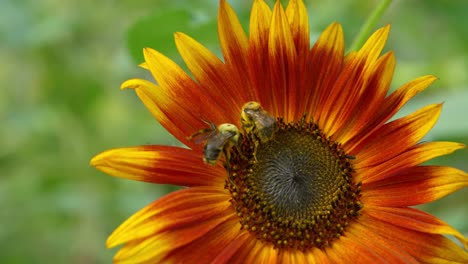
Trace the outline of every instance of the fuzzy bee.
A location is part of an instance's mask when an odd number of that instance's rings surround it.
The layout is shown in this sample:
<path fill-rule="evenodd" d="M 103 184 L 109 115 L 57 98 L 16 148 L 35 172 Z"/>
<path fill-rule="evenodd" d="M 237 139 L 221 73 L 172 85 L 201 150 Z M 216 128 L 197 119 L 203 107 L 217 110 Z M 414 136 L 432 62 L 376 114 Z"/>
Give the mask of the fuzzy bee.
<path fill-rule="evenodd" d="M 270 140 L 273 136 L 276 129 L 276 120 L 273 116 L 263 109 L 259 103 L 254 101 L 246 103 L 242 108 L 241 113 L 241 121 L 243 130 L 247 133 L 253 132 L 257 134 L 261 141 L 264 142 Z"/>
<path fill-rule="evenodd" d="M 215 165 L 220 158 L 223 153 L 226 159 L 226 163 L 229 164 L 229 157 L 230 159 L 229 151 L 233 145 L 237 145 L 240 135 L 238 128 L 235 125 L 227 123 L 219 125 L 217 128 L 214 123 L 207 121 L 203 121 L 211 127 L 206 128 L 199 131 L 190 136 L 189 139 L 194 139 L 195 143 L 199 144 L 204 141 L 204 147 L 203 160 L 206 164 Z"/>

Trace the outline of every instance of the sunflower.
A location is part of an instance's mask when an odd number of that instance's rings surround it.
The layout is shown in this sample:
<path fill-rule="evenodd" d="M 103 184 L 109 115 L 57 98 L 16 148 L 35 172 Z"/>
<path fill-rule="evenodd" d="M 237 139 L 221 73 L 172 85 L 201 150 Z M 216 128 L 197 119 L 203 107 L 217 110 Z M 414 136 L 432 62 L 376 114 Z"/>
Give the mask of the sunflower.
<path fill-rule="evenodd" d="M 436 78 L 432 76 L 423 76 L 407 83 L 387 96 L 395 65 L 393 52 L 381 54 L 389 32 L 389 26 L 385 26 L 371 35 L 362 48 L 344 55 L 343 27 L 336 23 L 331 24 L 310 48 L 308 17 L 302 0 L 291 0 L 285 10 L 278 0 L 272 9 L 262 0 L 253 2 L 248 37 L 243 29 L 235 13 L 225 0 L 220 0 L 218 29 L 224 62 L 198 42 L 183 33 L 175 33 L 176 45 L 193 78 L 167 57 L 149 47 L 144 49 L 145 62 L 141 66 L 151 72 L 158 84 L 140 79 L 129 79 L 122 84 L 122 89 L 133 89 L 148 109 L 162 125 L 187 147 L 149 145 L 108 150 L 94 157 L 90 163 L 101 171 L 114 176 L 160 184 L 172 184 L 187 187 L 164 196 L 135 214 L 114 231 L 107 241 L 108 248 L 123 244 L 113 260 L 117 263 L 350 263 L 357 260 L 361 263 L 468 263 L 467 240 L 461 233 L 435 217 L 410 206 L 431 202 L 468 186 L 468 174 L 452 167 L 420 165 L 428 160 L 464 148 L 463 144 L 448 142 L 419 142 L 438 120 L 442 104 L 429 105 L 407 116 L 390 121 L 393 115 L 414 96 L 427 88 Z M 445 236 L 455 236 L 463 248 Z"/>

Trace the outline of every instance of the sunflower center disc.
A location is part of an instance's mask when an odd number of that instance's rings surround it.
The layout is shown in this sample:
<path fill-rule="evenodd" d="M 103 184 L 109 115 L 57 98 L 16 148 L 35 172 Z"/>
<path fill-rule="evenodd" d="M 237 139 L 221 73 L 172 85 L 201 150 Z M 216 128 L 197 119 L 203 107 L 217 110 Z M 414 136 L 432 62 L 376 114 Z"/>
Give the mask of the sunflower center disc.
<path fill-rule="evenodd" d="M 321 248 L 330 244 L 334 240 L 342 235 L 347 225 L 358 216 L 361 205 L 359 201 L 360 195 L 360 184 L 354 184 L 351 179 L 353 171 L 349 159 L 339 145 L 327 139 L 322 133 L 315 123 L 299 122 L 286 124 L 279 118 L 277 124 L 277 130 L 269 141 L 263 142 L 252 132 L 243 135 L 242 141 L 231 151 L 230 168 L 230 174 L 226 183 L 226 187 L 231 193 L 232 197 L 231 201 L 238 214 L 243 229 L 248 230 L 261 240 L 272 243 L 277 247 L 283 247 L 305 250 L 315 247 Z"/>

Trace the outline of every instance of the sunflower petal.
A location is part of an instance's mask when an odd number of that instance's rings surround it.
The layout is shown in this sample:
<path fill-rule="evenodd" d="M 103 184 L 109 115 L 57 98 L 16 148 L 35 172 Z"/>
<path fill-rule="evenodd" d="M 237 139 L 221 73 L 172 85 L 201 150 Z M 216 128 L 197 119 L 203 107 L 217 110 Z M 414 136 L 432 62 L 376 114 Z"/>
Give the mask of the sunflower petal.
<path fill-rule="evenodd" d="M 463 144 L 451 142 L 430 142 L 419 144 L 410 148 L 406 151 L 397 156 L 383 162 L 377 165 L 369 167 L 363 167 L 355 168 L 356 182 L 362 181 L 363 184 L 369 183 L 398 173 L 412 167 L 420 164 L 437 157 L 449 154 L 465 147 Z"/>
<path fill-rule="evenodd" d="M 290 0 L 285 12 L 288 21 L 296 52 L 296 65 L 295 69 L 297 78 L 297 84 L 295 88 L 297 90 L 296 94 L 288 94 L 289 102 L 293 110 L 290 109 L 289 120 L 299 120 L 306 111 L 306 104 L 302 103 L 305 99 L 307 94 L 309 94 L 310 87 L 307 82 L 310 74 L 309 68 L 310 42 L 310 36 L 307 10 L 302 0 Z M 295 100 L 295 103 L 290 101 Z"/>
<path fill-rule="evenodd" d="M 268 57 L 268 43 L 271 19 L 272 16 L 271 11 L 267 4 L 262 0 L 255 0 L 252 7 L 250 22 L 249 54 L 249 67 L 248 69 L 250 78 L 252 81 L 253 88 L 258 96 L 260 103 L 269 111 L 273 111 L 274 102 L 271 97 L 271 85 L 270 85 L 268 60 L 264 59 Z"/>
<path fill-rule="evenodd" d="M 220 43 L 226 66 L 233 75 L 232 79 L 238 81 L 239 87 L 251 87 L 249 78 L 246 78 L 246 69 L 248 69 L 248 39 L 244 30 L 241 25 L 237 16 L 232 7 L 228 4 L 226 0 L 221 0 L 218 15 L 218 30 Z M 245 89 L 244 93 L 249 96 L 249 100 L 258 100 L 254 89 Z"/>
<path fill-rule="evenodd" d="M 361 144 L 349 150 L 350 153 L 359 153 L 356 160 L 355 167 L 356 169 L 370 166 L 381 163 L 392 158 L 401 153 L 411 146 L 413 146 L 425 136 L 432 128 L 438 120 L 442 108 L 442 104 L 435 104 L 424 107 L 409 115 L 386 124 L 374 132 L 369 136 L 367 141 L 362 141 Z"/>
<path fill-rule="evenodd" d="M 185 126 L 183 131 L 186 137 L 206 126 L 202 118 L 218 124 L 226 121 L 226 117 L 220 113 L 221 110 L 215 102 L 213 95 L 219 95 L 219 90 L 212 91 L 200 90 L 201 86 L 191 79 L 178 65 L 168 58 L 155 50 L 145 47 L 144 52 L 145 60 L 149 67 L 152 74 L 160 85 L 160 89 L 156 92 L 152 91 L 151 100 L 155 100 L 157 107 L 161 109 L 168 117 L 171 120 Z M 186 138 L 177 138 L 186 144 L 188 140 Z M 195 144 L 188 142 L 191 147 Z M 238 119 L 237 114 L 234 121 Z"/>
<path fill-rule="evenodd" d="M 175 105 L 182 103 L 168 92 L 167 89 L 160 87 L 149 81 L 141 79 L 130 79 L 121 84 L 121 89 L 135 89 L 136 93 L 141 100 L 154 117 L 173 135 L 180 141 L 193 149 L 201 150 L 202 146 L 196 144 L 188 139 L 188 136 L 206 126 L 199 117 L 194 114 L 194 111 L 183 106 L 175 108 Z"/>
<path fill-rule="evenodd" d="M 395 57 L 393 52 L 388 52 L 377 60 L 374 67 L 371 70 L 367 71 L 367 80 L 362 88 L 362 92 L 354 109 L 350 109 L 351 113 L 351 120 L 343 122 L 344 126 L 335 134 L 336 141 L 346 144 L 353 137 L 361 138 L 363 133 L 361 131 L 368 123 L 372 121 L 376 112 L 379 111 L 381 106 L 384 101 L 391 83 L 395 66 Z"/>
<path fill-rule="evenodd" d="M 220 252 L 216 252 L 216 258 L 211 262 L 220 264 L 225 263 L 243 263 L 244 258 L 239 256 L 239 253 L 246 253 L 244 248 L 248 247 L 249 243 L 252 239 L 251 235 L 247 232 L 241 232 L 238 237 L 237 237 L 232 241 Z"/>
<path fill-rule="evenodd" d="M 196 263 L 214 263 L 214 259 L 218 256 L 214 252 L 220 252 L 229 245 L 236 239 L 239 239 L 240 225 L 237 217 L 232 217 L 216 227 L 208 233 L 198 239 L 191 242 L 191 243 L 179 248 L 172 250 L 164 259 L 161 263 L 193 263 L 194 257 L 194 252 L 196 252 Z M 180 238 L 181 240 L 185 240 L 184 238 Z"/>
<path fill-rule="evenodd" d="M 389 224 L 421 232 L 432 234 L 451 235 L 455 237 L 463 244 L 466 249 L 468 249 L 468 240 L 458 231 L 446 223 L 431 215 L 416 209 L 412 208 L 379 207 L 372 207 L 368 206 L 366 212 L 373 217 Z"/>
<path fill-rule="evenodd" d="M 358 243 L 369 246 L 373 251 L 382 256 L 388 261 L 387 263 L 403 263 L 407 264 L 412 263 L 414 264 L 421 263 L 412 256 L 407 252 L 401 248 L 398 244 L 393 243 L 378 234 L 374 232 L 370 232 L 369 228 L 365 226 L 358 222 L 354 224 L 348 229 L 347 234 L 348 238 Z"/>
<path fill-rule="evenodd" d="M 257 246 L 257 253 L 255 258 L 250 258 L 246 259 L 246 263 L 261 263 L 265 264 L 274 263 L 272 264 L 278 263 L 278 254 L 277 249 L 272 246 L 273 245 L 262 243 L 257 243 L 256 248 Z"/>
<path fill-rule="evenodd" d="M 390 261 L 395 259 L 390 255 L 382 256 L 378 254 L 379 252 L 376 247 L 372 247 L 368 245 L 362 245 L 357 238 L 344 236 L 340 237 L 340 241 L 331 249 L 327 250 L 327 255 L 331 258 L 329 262 L 336 263 L 352 263 L 359 258 L 359 263 L 386 263 L 388 260 L 388 263 L 399 263 Z"/>
<path fill-rule="evenodd" d="M 325 98 L 318 123 L 325 133 L 329 135 L 334 135 L 341 128 L 347 124 L 352 115 L 362 93 L 367 81 L 366 78 L 375 65 L 375 62 L 383 48 L 389 33 L 389 25 L 376 31 L 368 40 L 363 47 L 344 67 L 342 72 L 334 84 L 329 95 Z"/>
<path fill-rule="evenodd" d="M 249 101 L 247 95 L 249 87 L 241 86 L 228 70 L 225 64 L 217 57 L 202 45 L 190 37 L 182 33 L 175 33 L 175 39 L 176 45 L 182 57 L 190 70 L 198 81 L 199 96 L 208 95 L 208 98 L 212 98 L 204 105 L 211 104 L 217 108 L 216 113 L 219 121 L 214 123 L 221 123 L 223 119 L 225 122 L 240 124 L 239 117 L 239 110 L 245 102 Z"/>
<path fill-rule="evenodd" d="M 205 165 L 202 160 L 200 153 L 188 149 L 176 147 L 147 145 L 149 146 L 144 146 L 114 149 L 108 150 L 97 155 L 91 160 L 90 164 L 103 172 L 113 176 L 135 180 L 161 184 L 170 184 L 182 186 L 223 186 L 225 170 L 221 166 L 215 167 Z"/>
<path fill-rule="evenodd" d="M 310 38 L 307 10 L 302 0 L 291 0 L 288 4 L 285 13 L 290 26 L 290 29 L 296 50 L 299 58 L 303 58 L 308 53 L 309 49 L 310 42 L 309 38 Z"/>
<path fill-rule="evenodd" d="M 447 238 L 438 234 L 432 234 L 425 232 L 421 232 L 405 228 L 383 221 L 363 212 L 360 219 L 359 223 L 364 226 L 366 233 L 379 235 L 390 244 L 398 245 L 399 250 L 403 250 L 412 256 L 421 263 L 468 263 L 468 252 L 463 249 Z"/>
<path fill-rule="evenodd" d="M 305 109 L 308 118 L 312 117 L 315 121 L 322 120 L 322 126 L 324 121 L 325 120 L 319 118 L 323 112 L 322 108 L 331 91 L 332 86 L 338 77 L 342 69 L 344 49 L 344 37 L 341 25 L 337 23 L 334 23 L 325 29 L 312 48 L 309 55 L 309 62 L 307 66 L 307 73 L 304 82 L 301 86 L 309 87 L 305 95 L 298 103 L 302 102 L 305 104 L 297 106 L 300 109 Z"/>
<path fill-rule="evenodd" d="M 468 175 L 462 171 L 451 167 L 435 166 L 417 166 L 396 174 L 390 174 L 378 181 L 370 181 L 362 186 L 365 191 L 363 198 L 363 202 L 370 205 L 379 206 L 390 206 L 394 207 L 411 206 L 428 203 L 437 200 L 450 194 L 458 190 L 468 187 Z"/>
<path fill-rule="evenodd" d="M 165 196 L 135 214 L 114 231 L 112 235 L 108 238 L 107 247 L 113 247 L 119 244 L 125 243 L 125 246 L 119 251 L 115 257 L 116 262 L 130 260 L 136 263 L 142 262 L 145 260 L 153 260 L 160 259 L 168 255 L 171 251 L 186 245 L 210 232 L 227 221 L 234 213 L 231 209 L 229 201 L 229 195 L 219 188 L 199 187 L 195 187 L 174 192 Z M 230 227 L 235 230 L 235 224 Z"/>
<path fill-rule="evenodd" d="M 274 116 L 283 116 L 288 121 L 293 121 L 294 116 L 295 103 L 297 100 L 297 93 L 296 89 L 297 85 L 296 56 L 296 51 L 288 21 L 280 2 L 278 0 L 274 7 L 269 37 L 268 48 L 268 54 L 271 77 L 272 92 L 271 96 L 273 97 L 274 105 L 266 105 L 266 109 L 273 109 Z"/>
<path fill-rule="evenodd" d="M 436 79 L 436 77 L 428 75 L 416 79 L 407 83 L 398 89 L 386 98 L 374 114 L 373 116 L 362 129 L 360 129 L 359 135 L 344 144 L 344 149 L 352 149 L 366 139 L 376 130 L 380 128 L 386 122 L 408 102 L 413 97 L 423 91 L 433 83 Z"/>

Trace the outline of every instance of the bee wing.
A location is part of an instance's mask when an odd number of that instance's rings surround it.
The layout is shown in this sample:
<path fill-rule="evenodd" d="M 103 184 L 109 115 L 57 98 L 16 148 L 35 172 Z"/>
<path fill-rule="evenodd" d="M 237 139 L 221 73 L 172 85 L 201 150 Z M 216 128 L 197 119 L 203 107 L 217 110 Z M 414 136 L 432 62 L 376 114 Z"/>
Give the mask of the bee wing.
<path fill-rule="evenodd" d="M 276 121 L 274 117 L 272 116 L 267 112 L 262 109 L 258 111 L 252 111 L 251 113 L 254 118 L 254 119 L 258 124 L 261 127 L 271 127 Z"/>
<path fill-rule="evenodd" d="M 216 136 L 217 132 L 216 130 L 208 129 L 207 130 L 203 130 L 194 134 L 191 137 L 190 135 L 190 139 L 194 141 L 195 144 L 200 144 L 205 141 Z"/>
<path fill-rule="evenodd" d="M 220 147 L 224 145 L 227 141 L 230 138 L 235 135 L 234 133 L 230 132 L 225 132 L 221 133 L 218 133 L 214 136 L 208 139 L 208 144 L 212 145 L 213 146 Z"/>

